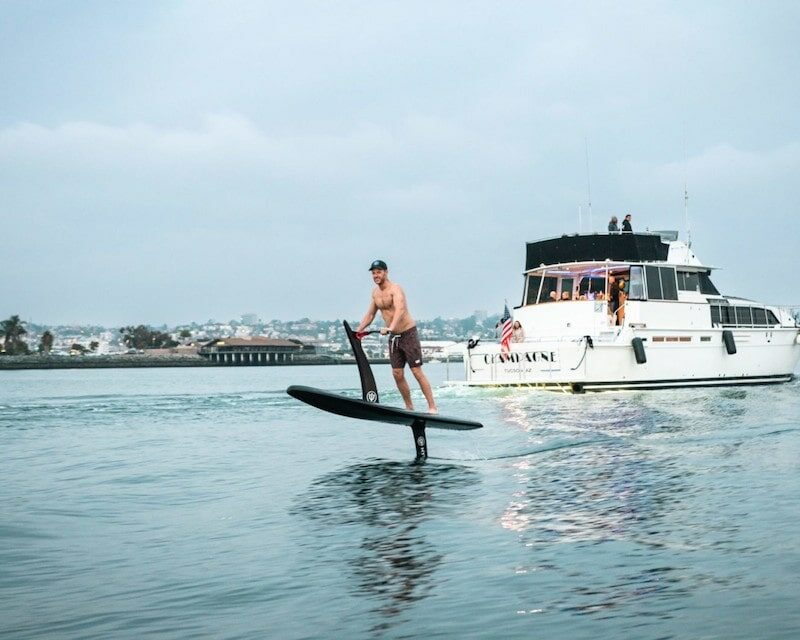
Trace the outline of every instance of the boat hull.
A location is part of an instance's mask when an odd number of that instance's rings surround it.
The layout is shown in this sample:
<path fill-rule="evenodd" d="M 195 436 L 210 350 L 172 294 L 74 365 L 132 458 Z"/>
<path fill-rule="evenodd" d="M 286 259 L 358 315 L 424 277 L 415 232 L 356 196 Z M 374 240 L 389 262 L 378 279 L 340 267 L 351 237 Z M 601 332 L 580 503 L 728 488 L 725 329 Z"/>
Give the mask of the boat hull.
<path fill-rule="evenodd" d="M 736 352 L 731 354 L 723 330 L 669 331 L 625 329 L 601 335 L 554 339 L 540 338 L 512 345 L 509 355 L 502 354 L 498 344 L 480 344 L 465 354 L 465 380 L 455 383 L 471 386 L 514 386 L 537 387 L 574 392 L 599 391 L 617 389 L 649 389 L 782 383 L 791 380 L 800 356 L 797 330 L 788 328 L 765 330 L 736 330 L 729 332 Z M 639 341 L 639 354 L 634 346 L 635 339 Z"/>

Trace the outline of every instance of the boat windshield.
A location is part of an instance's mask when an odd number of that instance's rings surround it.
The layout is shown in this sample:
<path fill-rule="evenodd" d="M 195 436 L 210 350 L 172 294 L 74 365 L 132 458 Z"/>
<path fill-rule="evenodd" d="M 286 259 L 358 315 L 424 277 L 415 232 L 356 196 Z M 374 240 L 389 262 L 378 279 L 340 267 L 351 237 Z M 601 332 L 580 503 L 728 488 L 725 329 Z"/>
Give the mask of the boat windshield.
<path fill-rule="evenodd" d="M 592 300 L 616 298 L 618 288 L 624 292 L 626 300 L 656 300 L 675 301 L 679 299 L 679 291 L 694 291 L 708 295 L 719 295 L 718 291 L 709 278 L 709 271 L 686 268 L 677 268 L 671 265 L 653 264 L 582 263 L 542 267 L 528 273 L 524 297 L 524 306 L 560 301 Z"/>
<path fill-rule="evenodd" d="M 540 269 L 528 274 L 523 304 L 528 305 L 567 301 L 603 300 L 608 298 L 613 280 L 608 279 L 613 275 L 615 280 L 624 280 L 629 283 L 632 296 L 636 295 L 643 299 L 644 291 L 641 267 L 619 264 L 589 264 L 560 266 Z"/>

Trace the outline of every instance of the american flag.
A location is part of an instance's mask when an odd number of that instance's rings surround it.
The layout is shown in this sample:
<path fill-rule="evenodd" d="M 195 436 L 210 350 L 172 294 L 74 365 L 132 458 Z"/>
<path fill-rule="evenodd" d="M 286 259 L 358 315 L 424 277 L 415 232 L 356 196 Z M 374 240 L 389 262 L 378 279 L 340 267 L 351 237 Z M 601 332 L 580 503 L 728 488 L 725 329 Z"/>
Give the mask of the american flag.
<path fill-rule="evenodd" d="M 506 302 L 503 315 L 500 320 L 501 328 L 500 334 L 501 352 L 503 359 L 507 359 L 510 353 L 510 344 L 513 333 L 513 322 Z"/>

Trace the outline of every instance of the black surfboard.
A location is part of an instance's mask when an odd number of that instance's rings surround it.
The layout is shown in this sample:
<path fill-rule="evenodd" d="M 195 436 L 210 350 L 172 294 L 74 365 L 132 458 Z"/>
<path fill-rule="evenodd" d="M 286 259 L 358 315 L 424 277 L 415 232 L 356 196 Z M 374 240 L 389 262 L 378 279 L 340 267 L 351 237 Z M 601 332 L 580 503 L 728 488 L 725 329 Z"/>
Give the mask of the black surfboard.
<path fill-rule="evenodd" d="M 359 340 L 364 334 L 356 335 L 345 320 L 344 328 L 354 353 L 361 381 L 363 399 L 358 399 L 310 387 L 294 385 L 287 388 L 287 393 L 298 400 L 325 411 L 346 417 L 404 425 L 412 427 L 418 461 L 427 458 L 427 441 L 425 433 L 426 426 L 443 429 L 458 430 L 469 430 L 482 428 L 482 424 L 473 421 L 433 414 L 413 411 L 379 404 L 376 384 L 368 361 Z"/>
<path fill-rule="evenodd" d="M 287 388 L 287 393 L 293 397 L 319 409 L 342 416 L 365 420 L 375 421 L 410 426 L 416 421 L 424 421 L 427 427 L 454 430 L 469 430 L 482 428 L 482 424 L 473 421 L 433 414 L 406 410 L 401 408 L 373 403 L 339 394 L 305 386 L 294 385 Z"/>

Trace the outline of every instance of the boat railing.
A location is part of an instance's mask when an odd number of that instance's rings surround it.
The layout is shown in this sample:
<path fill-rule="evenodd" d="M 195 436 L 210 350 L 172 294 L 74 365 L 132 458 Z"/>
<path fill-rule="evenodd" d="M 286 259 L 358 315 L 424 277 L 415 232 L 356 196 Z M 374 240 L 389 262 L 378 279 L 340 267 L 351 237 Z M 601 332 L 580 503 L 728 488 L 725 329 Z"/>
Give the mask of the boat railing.
<path fill-rule="evenodd" d="M 513 344 L 533 344 L 547 342 L 572 343 L 577 343 L 584 339 L 585 335 L 562 336 L 564 335 L 555 335 L 553 336 L 546 336 L 526 337 L 521 341 Z"/>

